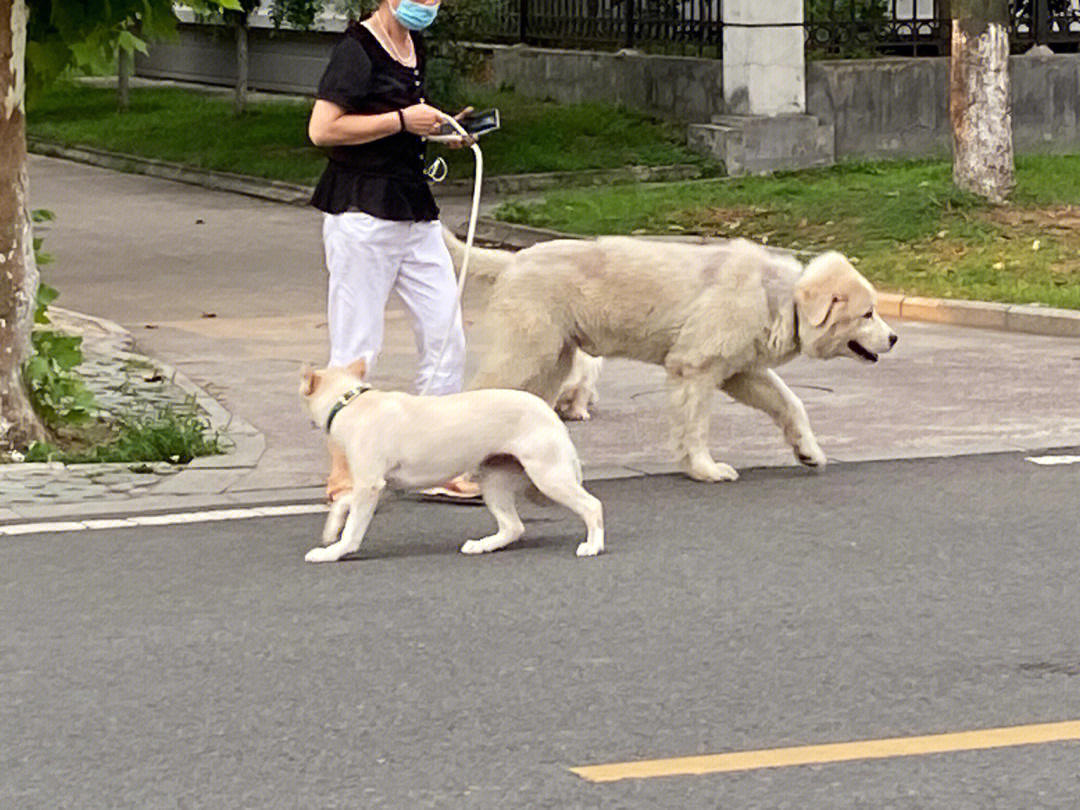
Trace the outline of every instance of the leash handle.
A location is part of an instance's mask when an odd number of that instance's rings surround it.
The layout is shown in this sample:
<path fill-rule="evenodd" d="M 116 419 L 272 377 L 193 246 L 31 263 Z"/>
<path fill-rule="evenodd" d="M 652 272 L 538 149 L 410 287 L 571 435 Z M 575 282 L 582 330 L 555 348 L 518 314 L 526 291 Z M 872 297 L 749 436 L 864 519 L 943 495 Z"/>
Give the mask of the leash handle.
<path fill-rule="evenodd" d="M 471 146 L 475 160 L 474 185 L 471 209 L 462 264 L 458 281 L 456 301 L 459 314 L 463 317 L 461 306 L 471 250 L 474 239 L 478 216 L 483 170 L 483 158 L 477 139 L 473 139 Z M 457 323 L 456 318 L 451 323 L 444 337 L 441 349 L 435 363 L 428 381 L 420 392 L 420 395 L 426 395 L 442 365 L 450 338 Z M 453 116 L 443 113 L 444 120 L 455 129 L 468 141 L 471 137 L 462 125 Z"/>

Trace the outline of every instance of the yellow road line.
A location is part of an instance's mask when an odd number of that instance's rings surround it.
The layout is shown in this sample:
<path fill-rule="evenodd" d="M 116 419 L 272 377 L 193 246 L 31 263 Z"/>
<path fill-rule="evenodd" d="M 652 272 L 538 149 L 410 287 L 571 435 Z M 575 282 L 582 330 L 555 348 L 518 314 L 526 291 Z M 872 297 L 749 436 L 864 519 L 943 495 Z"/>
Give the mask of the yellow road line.
<path fill-rule="evenodd" d="M 944 753 L 1080 740 L 1080 720 L 952 733 L 758 750 L 720 754 L 637 761 L 571 768 L 572 772 L 591 782 L 601 782 L 669 776 L 698 775 L 781 767 Z"/>

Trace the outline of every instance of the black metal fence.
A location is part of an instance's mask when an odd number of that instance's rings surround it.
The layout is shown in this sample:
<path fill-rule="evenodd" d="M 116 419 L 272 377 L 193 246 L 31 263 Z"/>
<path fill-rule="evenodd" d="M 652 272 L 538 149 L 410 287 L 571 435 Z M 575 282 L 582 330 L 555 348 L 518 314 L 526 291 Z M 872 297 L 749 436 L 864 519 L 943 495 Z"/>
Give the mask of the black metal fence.
<path fill-rule="evenodd" d="M 478 23 L 474 38 L 505 43 L 523 43 L 545 47 L 610 50 L 631 48 L 648 52 L 713 57 L 722 56 L 722 0 L 488 0 L 482 23 Z M 822 57 L 856 57 L 882 55 L 941 55 L 948 52 L 951 28 L 948 0 L 805 0 L 805 38 L 808 55 Z M 1036 44 L 1045 44 L 1057 51 L 1077 51 L 1080 44 L 1080 0 L 1014 0 L 1010 1 L 1011 35 L 1014 51 L 1024 51 Z"/>
<path fill-rule="evenodd" d="M 808 53 L 827 56 L 915 55 L 942 55 L 948 53 L 951 31 L 951 22 L 948 0 L 807 0 L 805 21 Z M 1080 0 L 1012 0 L 1009 5 L 1011 46 L 1015 52 L 1025 51 L 1036 44 L 1046 45 L 1057 51 L 1075 51 L 1080 40 Z"/>
<path fill-rule="evenodd" d="M 1046 45 L 1057 51 L 1076 51 L 1080 42 L 1080 0 L 1021 0 L 1011 3 L 1013 21 L 1011 39 L 1014 49 L 1025 50 L 1036 44 Z"/>
<path fill-rule="evenodd" d="M 946 3 L 939 0 L 806 0 L 804 20 L 808 53 L 823 56 L 858 57 L 886 54 L 937 55 L 947 46 L 951 24 Z"/>
<path fill-rule="evenodd" d="M 498 0 L 489 19 L 488 30 L 482 33 L 489 39 L 502 42 L 519 42 L 546 47 L 615 50 L 622 48 L 631 48 L 657 53 L 719 57 L 721 42 L 720 0 Z"/>

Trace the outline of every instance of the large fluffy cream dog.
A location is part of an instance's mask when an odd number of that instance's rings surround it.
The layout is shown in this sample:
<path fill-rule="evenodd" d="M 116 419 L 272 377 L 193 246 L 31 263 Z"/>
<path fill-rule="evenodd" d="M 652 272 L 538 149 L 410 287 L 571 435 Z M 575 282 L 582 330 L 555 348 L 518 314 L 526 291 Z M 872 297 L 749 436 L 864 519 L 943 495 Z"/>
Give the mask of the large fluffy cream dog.
<path fill-rule="evenodd" d="M 717 386 L 737 400 L 767 413 L 779 426 L 801 464 L 818 468 L 827 462 L 810 427 L 804 406 L 772 369 L 802 354 L 819 360 L 843 356 L 874 363 L 898 338 L 876 312 L 874 289 L 841 254 L 832 252 L 816 257 L 805 267 L 796 260 L 741 239 L 713 247 L 618 237 L 603 237 L 593 240 L 555 240 L 515 252 L 474 248 L 471 273 L 493 282 L 485 317 L 491 345 L 471 388 L 522 388 L 553 403 L 579 349 L 595 356 L 624 357 L 665 366 L 669 376 L 674 440 L 681 463 L 689 476 L 704 481 L 734 480 L 738 475 L 731 466 L 713 461 L 706 444 L 711 395 Z M 463 245 L 447 230 L 446 241 L 459 265 Z"/>
<path fill-rule="evenodd" d="M 497 522 L 497 533 L 461 546 L 462 553 L 475 554 L 500 549 L 519 539 L 525 529 L 515 507 L 515 494 L 530 481 L 545 496 L 577 513 L 587 525 L 587 539 L 577 547 L 577 556 L 595 556 L 604 550 L 602 504 L 584 489 L 577 455 L 566 428 L 551 408 L 535 396 L 522 391 L 478 390 L 437 397 L 376 390 L 363 383 L 364 364 L 361 359 L 347 368 L 303 369 L 300 390 L 311 416 L 346 453 L 353 483 L 351 493 L 334 501 L 324 527 L 321 547 L 312 548 L 304 558 L 309 562 L 332 562 L 358 549 L 385 486 L 411 489 L 433 486 L 463 472 L 477 472 L 482 496 Z"/>

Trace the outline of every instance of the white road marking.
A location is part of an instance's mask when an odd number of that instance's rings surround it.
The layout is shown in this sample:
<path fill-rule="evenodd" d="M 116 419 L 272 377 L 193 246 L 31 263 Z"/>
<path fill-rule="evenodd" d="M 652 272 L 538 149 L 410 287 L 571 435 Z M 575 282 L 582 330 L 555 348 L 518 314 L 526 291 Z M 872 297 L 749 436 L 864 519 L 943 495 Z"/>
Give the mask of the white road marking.
<path fill-rule="evenodd" d="M 148 526 L 160 526 L 193 523 L 322 513 L 328 510 L 324 504 L 285 504 L 285 505 L 207 510 L 117 518 L 43 522 L 0 525 L 0 536 L 12 536 L 42 533 L 55 533 Z"/>
<path fill-rule="evenodd" d="M 1044 466 L 1067 465 L 1080 463 L 1080 455 L 1045 455 L 1043 456 L 1037 456 L 1027 457 L 1026 460 L 1036 464 Z"/>

